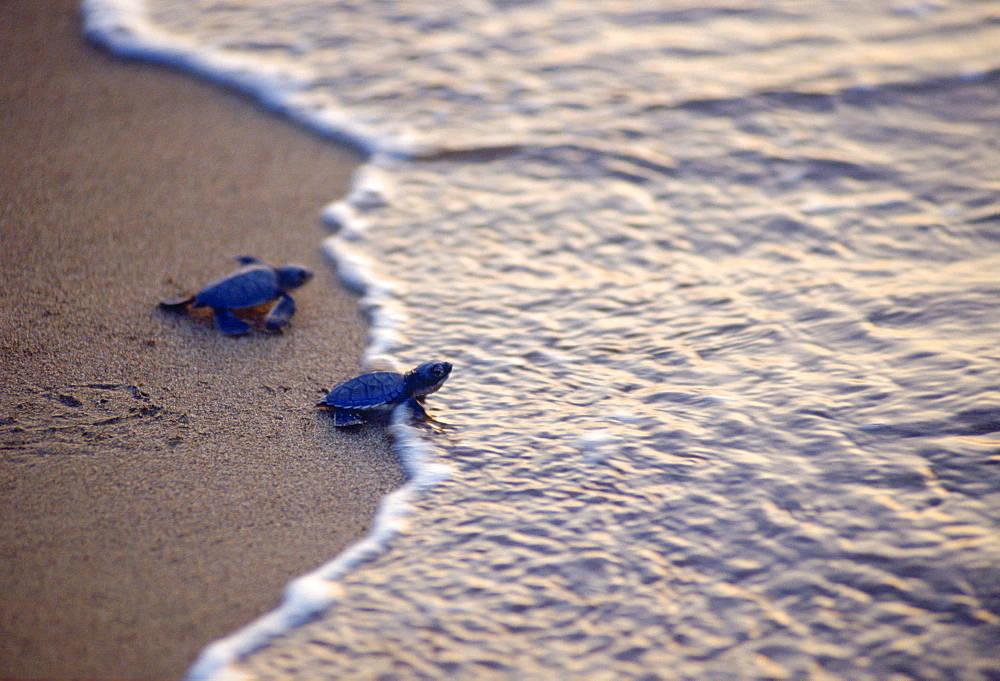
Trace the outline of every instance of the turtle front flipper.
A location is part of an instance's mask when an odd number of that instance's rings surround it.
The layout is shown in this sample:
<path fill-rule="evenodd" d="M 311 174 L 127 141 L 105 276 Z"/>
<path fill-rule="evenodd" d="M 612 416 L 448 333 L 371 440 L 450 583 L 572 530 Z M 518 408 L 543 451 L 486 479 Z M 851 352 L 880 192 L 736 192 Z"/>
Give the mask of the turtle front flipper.
<path fill-rule="evenodd" d="M 428 418 L 428 415 L 424 407 L 415 398 L 409 398 L 401 404 L 410 409 L 412 420 L 424 420 Z"/>
<path fill-rule="evenodd" d="M 334 410 L 334 425 L 337 427 L 346 427 L 364 424 L 365 420 L 355 411 L 342 409 Z"/>
<path fill-rule="evenodd" d="M 289 323 L 296 310 L 296 306 L 292 297 L 286 293 L 282 293 L 277 302 L 268 313 L 265 318 L 265 328 L 271 332 L 276 332 L 280 330 Z"/>
<path fill-rule="evenodd" d="M 228 335 L 242 335 L 250 332 L 250 328 L 248 324 L 237 317 L 231 310 L 224 308 L 215 308 L 214 311 L 216 323 L 221 333 Z"/>

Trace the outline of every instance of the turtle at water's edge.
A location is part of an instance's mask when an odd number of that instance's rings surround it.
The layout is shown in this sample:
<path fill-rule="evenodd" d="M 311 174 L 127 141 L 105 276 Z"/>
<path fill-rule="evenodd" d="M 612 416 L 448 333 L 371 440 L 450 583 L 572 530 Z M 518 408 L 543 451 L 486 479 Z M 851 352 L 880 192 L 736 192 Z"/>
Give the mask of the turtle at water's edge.
<path fill-rule="evenodd" d="M 196 308 L 208 307 L 212 308 L 220 332 L 226 335 L 241 335 L 250 332 L 250 326 L 234 314 L 233 310 L 248 308 L 276 301 L 265 317 L 265 326 L 268 331 L 277 332 L 289 323 L 296 309 L 295 302 L 288 292 L 300 287 L 312 278 L 313 273 L 301 265 L 291 264 L 279 268 L 275 268 L 252 256 L 241 256 L 236 259 L 243 267 L 210 283 L 193 296 L 160 301 L 160 307 L 165 310 L 184 311 L 189 307 Z"/>
<path fill-rule="evenodd" d="M 332 410 L 335 426 L 342 427 L 364 424 L 366 417 L 390 411 L 400 404 L 406 403 L 412 411 L 415 418 L 422 419 L 428 417 L 421 403 L 426 396 L 438 390 L 448 378 L 453 366 L 447 362 L 426 362 L 404 374 L 392 372 L 377 372 L 365 374 L 349 380 L 333 388 L 316 406 Z"/>

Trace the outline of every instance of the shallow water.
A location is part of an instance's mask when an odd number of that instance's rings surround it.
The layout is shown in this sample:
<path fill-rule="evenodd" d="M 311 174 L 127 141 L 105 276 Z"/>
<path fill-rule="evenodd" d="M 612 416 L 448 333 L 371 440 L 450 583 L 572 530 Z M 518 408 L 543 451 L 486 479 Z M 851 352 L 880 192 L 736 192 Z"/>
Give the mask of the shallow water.
<path fill-rule="evenodd" d="M 363 291 L 374 318 L 369 363 L 404 366 L 439 357 L 457 365 L 450 381 L 427 405 L 443 426 L 400 435 L 401 445 L 419 446 L 407 516 L 393 505 L 391 531 L 321 576 L 335 581 L 318 600 L 327 610 L 233 667 L 258 678 L 295 673 L 340 678 L 840 678 L 1000 678 L 1000 314 L 1000 134 L 1000 14 L 987 2 L 861 3 L 773 2 L 751 11 L 736 3 L 495 2 L 435 9 L 422 2 L 153 2 L 149 26 L 104 36 L 121 49 L 181 64 L 256 93 L 269 105 L 325 132 L 354 140 L 375 154 L 352 197 L 324 213 L 337 234 L 327 244 L 347 283 Z M 209 652 L 196 674 L 226 662 L 238 645 Z"/>

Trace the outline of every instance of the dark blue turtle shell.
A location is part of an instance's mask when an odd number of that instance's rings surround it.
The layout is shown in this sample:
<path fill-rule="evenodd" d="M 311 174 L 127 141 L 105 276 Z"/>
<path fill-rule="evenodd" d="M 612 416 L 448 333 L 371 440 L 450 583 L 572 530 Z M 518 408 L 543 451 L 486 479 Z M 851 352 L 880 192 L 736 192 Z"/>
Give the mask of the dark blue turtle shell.
<path fill-rule="evenodd" d="M 194 306 L 230 309 L 237 309 L 255 306 L 275 299 L 281 291 L 278 284 L 278 278 L 274 269 L 264 264 L 251 264 L 208 284 L 197 293 Z"/>
<path fill-rule="evenodd" d="M 395 405 L 410 396 L 405 393 L 405 381 L 401 374 L 393 372 L 376 372 L 366 374 L 347 381 L 332 389 L 318 405 L 339 409 L 362 410 Z"/>

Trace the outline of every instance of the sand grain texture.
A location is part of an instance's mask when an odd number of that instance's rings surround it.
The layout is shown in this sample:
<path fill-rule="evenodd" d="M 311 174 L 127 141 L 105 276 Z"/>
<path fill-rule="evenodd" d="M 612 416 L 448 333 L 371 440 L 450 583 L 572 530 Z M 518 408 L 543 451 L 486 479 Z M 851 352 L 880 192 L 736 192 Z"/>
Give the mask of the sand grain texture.
<path fill-rule="evenodd" d="M 359 157 L 265 113 L 241 97 L 161 68 L 115 60 L 81 40 L 77 4 L 9 0 L 0 5 L 0 131 L 0 267 L 5 324 L 0 339 L 4 384 L 0 399 L 0 676 L 156 678 L 180 677 L 203 646 L 278 604 L 285 583 L 329 559 L 364 533 L 381 495 L 403 482 L 383 430 L 341 433 L 310 407 L 329 385 L 355 373 L 365 340 L 365 322 L 320 253 L 319 208 L 345 191 Z M 285 334 L 222 338 L 209 320 L 164 315 L 155 308 L 157 298 L 195 289 L 233 266 L 226 259 L 245 252 L 277 262 L 296 260 L 317 270 L 317 277 L 296 295 L 300 310 Z"/>

